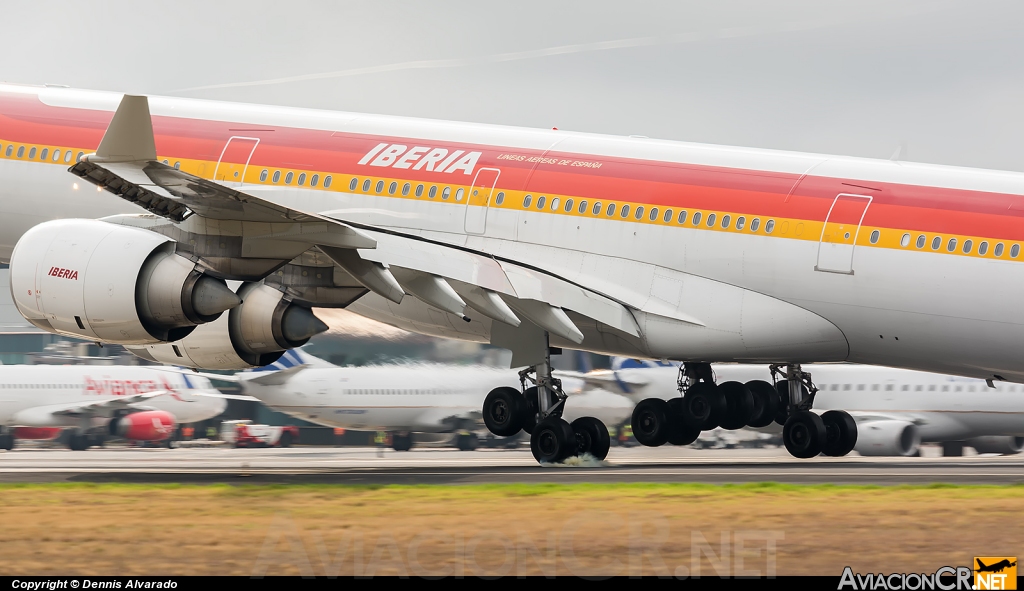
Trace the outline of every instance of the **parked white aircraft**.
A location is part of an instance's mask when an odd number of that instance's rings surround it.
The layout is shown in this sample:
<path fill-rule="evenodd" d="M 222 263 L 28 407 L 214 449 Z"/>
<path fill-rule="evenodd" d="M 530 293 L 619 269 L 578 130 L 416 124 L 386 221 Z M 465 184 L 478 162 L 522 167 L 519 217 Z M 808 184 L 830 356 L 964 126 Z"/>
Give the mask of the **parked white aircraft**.
<path fill-rule="evenodd" d="M 72 429 L 68 446 L 73 450 L 84 450 L 103 441 L 106 436 L 113 435 L 140 441 L 162 441 L 172 436 L 177 424 L 199 422 L 222 414 L 231 395 L 220 394 L 205 377 L 179 374 L 143 366 L 90 366 L 8 365 L 0 368 L 0 449 L 12 450 L 18 427 Z"/>
<path fill-rule="evenodd" d="M 964 444 L 973 447 L 980 453 L 1016 454 L 1024 448 L 1024 385 L 994 381 L 991 388 L 984 380 L 898 369 L 844 364 L 826 364 L 806 367 L 814 374 L 819 389 L 814 398 L 815 410 L 846 409 L 855 419 L 858 436 L 855 448 L 862 455 L 912 456 L 918 454 L 921 442 L 942 443 L 945 455 L 961 455 Z M 599 370 L 580 375 L 587 385 L 622 393 L 638 404 L 647 399 L 679 399 L 677 380 L 679 369 L 675 364 L 617 358 L 611 370 Z M 713 366 L 719 385 L 742 383 L 751 384 L 772 380 L 768 367 L 718 363 Z"/>
<path fill-rule="evenodd" d="M 347 428 L 391 431 L 394 449 L 402 451 L 410 449 L 412 444 L 411 432 L 444 433 L 476 429 L 481 419 L 481 408 L 486 394 L 497 387 L 513 388 L 518 392 L 521 386 L 515 375 L 507 371 L 489 367 L 430 364 L 400 364 L 357 367 L 338 367 L 296 349 L 286 353 L 275 363 L 263 368 L 230 376 L 208 376 L 238 382 L 245 392 L 274 410 L 321 425 Z M 595 443 L 584 450 L 602 458 L 608 453 L 608 432 L 597 433 L 592 417 L 611 425 L 619 425 L 629 420 L 634 405 L 628 398 L 606 391 L 581 392 L 582 381 L 564 384 L 572 404 L 566 408 L 564 419 L 581 432 L 580 439 L 593 437 Z M 462 436 L 457 443 L 463 450 L 474 446 L 475 437 Z"/>
<path fill-rule="evenodd" d="M 180 365 L 220 369 L 263 366 L 325 328 L 309 307 L 340 306 L 412 331 L 492 343 L 513 351 L 513 365 L 534 367 L 542 392 L 535 412 L 519 394 L 497 393 L 484 403 L 484 417 L 496 434 L 515 434 L 525 421 L 543 420 L 531 437 L 538 460 L 557 460 L 577 449 L 572 429 L 559 416 L 566 398 L 550 375 L 549 345 L 688 363 L 689 387 L 705 393 L 679 410 L 684 424 L 703 420 L 713 382 L 708 362 L 786 363 L 787 449 L 800 458 L 852 449 L 851 417 L 841 411 L 818 416 L 803 393 L 814 385 L 801 363 L 849 361 L 1024 383 L 1024 308 L 1011 296 L 1024 281 L 1022 212 L 1024 174 L 621 137 L 169 98 L 152 98 L 60 88 L 1 85 L 0 92 L 0 255 L 10 256 L 12 293 L 23 316 L 46 331 L 129 346 L 140 356 Z M 118 208 L 98 190 L 143 208 Z M 829 430 L 842 433 L 840 443 L 826 444 Z M 235 294 L 224 280 L 244 281 Z"/>

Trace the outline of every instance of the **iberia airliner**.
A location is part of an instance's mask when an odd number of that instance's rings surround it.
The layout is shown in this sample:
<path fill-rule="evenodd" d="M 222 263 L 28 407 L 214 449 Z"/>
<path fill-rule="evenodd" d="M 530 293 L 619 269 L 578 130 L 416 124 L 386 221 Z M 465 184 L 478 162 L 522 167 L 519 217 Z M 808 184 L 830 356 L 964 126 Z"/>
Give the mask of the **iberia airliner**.
<path fill-rule="evenodd" d="M 11 290 L 23 316 L 53 333 L 124 345 L 148 359 L 217 370 L 265 365 L 325 328 L 310 308 L 337 306 L 420 333 L 492 343 L 511 350 L 527 393 L 496 389 L 484 404 L 484 415 L 495 432 L 517 432 L 527 420 L 538 422 L 531 438 L 538 460 L 558 460 L 588 440 L 560 418 L 566 397 L 548 369 L 548 347 L 567 346 L 610 354 L 684 361 L 686 393 L 677 404 L 648 407 L 634 421 L 657 432 L 734 409 L 777 402 L 787 409 L 786 443 L 795 455 L 841 454 L 857 436 L 851 418 L 821 420 L 811 410 L 815 385 L 801 363 L 850 361 L 956 374 L 989 380 L 1024 382 L 1024 307 L 1018 302 L 1024 279 L 1024 175 L 1016 173 L 578 133 L 52 88 L 0 85 L 0 254 L 11 261 Z M 778 364 L 779 389 L 717 388 L 708 363 L 729 361 Z"/>

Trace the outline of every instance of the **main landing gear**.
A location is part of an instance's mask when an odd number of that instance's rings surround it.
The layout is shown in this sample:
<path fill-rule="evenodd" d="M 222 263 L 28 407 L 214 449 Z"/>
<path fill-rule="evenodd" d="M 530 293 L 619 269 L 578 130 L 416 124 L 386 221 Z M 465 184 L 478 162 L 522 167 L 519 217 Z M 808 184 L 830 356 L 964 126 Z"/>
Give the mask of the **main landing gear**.
<path fill-rule="evenodd" d="M 716 384 L 710 365 L 705 363 L 683 363 L 677 381 L 681 397 L 668 400 L 654 398 L 643 400 L 633 409 L 632 426 L 634 436 L 641 444 L 654 447 L 665 444 L 686 445 L 694 442 L 702 431 L 719 427 L 730 430 L 746 427 L 762 428 L 775 422 L 783 426 L 783 441 L 793 457 L 808 458 L 818 455 L 844 456 L 854 449 L 857 438 L 857 427 L 852 417 L 844 411 L 830 411 L 820 415 L 810 411 L 816 390 L 809 373 L 803 372 L 798 364 L 771 367 L 774 384 L 759 380 L 742 383 L 733 381 Z"/>
<path fill-rule="evenodd" d="M 600 420 L 592 417 L 582 417 L 570 423 L 561 418 L 567 396 L 562 389 L 560 380 L 551 376 L 550 350 L 543 363 L 524 370 L 519 373 L 522 391 L 509 387 L 500 387 L 491 391 L 485 399 L 482 411 L 485 424 L 494 435 L 504 437 L 516 435 L 522 430 L 531 435 L 531 451 L 539 463 L 558 463 L 572 456 L 592 455 L 601 461 L 606 457 L 610 447 L 610 439 L 607 428 Z M 534 384 L 527 388 L 527 382 Z"/>

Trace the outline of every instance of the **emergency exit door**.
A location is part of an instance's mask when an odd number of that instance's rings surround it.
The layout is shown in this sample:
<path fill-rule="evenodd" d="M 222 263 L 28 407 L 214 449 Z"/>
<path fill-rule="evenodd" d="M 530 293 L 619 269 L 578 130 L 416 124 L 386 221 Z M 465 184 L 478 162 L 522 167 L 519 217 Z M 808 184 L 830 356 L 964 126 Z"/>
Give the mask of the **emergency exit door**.
<path fill-rule="evenodd" d="M 481 168 L 477 172 L 470 190 L 465 211 L 465 232 L 472 234 L 483 234 L 486 230 L 486 222 L 488 211 L 494 197 L 496 183 L 500 174 L 500 170 L 493 168 Z"/>
<path fill-rule="evenodd" d="M 863 219 L 872 200 L 870 196 L 847 194 L 839 194 L 833 202 L 825 221 L 819 243 L 816 271 L 846 274 L 853 274 L 853 257 Z"/>
<path fill-rule="evenodd" d="M 214 173 L 214 180 L 232 186 L 237 186 L 243 183 L 248 165 L 255 150 L 260 140 L 257 138 L 233 136 L 226 143 L 218 160 Z"/>

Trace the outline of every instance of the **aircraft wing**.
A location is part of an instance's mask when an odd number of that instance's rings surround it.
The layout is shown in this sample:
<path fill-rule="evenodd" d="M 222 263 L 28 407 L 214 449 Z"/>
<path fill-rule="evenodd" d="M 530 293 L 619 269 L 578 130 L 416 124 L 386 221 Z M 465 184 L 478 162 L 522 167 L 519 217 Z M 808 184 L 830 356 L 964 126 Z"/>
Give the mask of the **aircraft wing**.
<path fill-rule="evenodd" d="M 889 413 L 873 411 L 858 411 L 852 410 L 848 413 L 859 423 L 883 420 L 896 420 L 909 422 L 918 425 L 923 425 L 929 423 L 924 417 L 911 413 Z"/>
<path fill-rule="evenodd" d="M 579 372 L 558 370 L 552 373 L 556 377 L 577 379 L 583 381 L 588 388 L 598 388 L 622 394 L 630 394 L 636 388 L 648 385 L 650 379 L 634 375 L 638 372 L 630 372 L 634 374 L 627 377 L 613 370 L 597 370 L 585 373 Z"/>
<path fill-rule="evenodd" d="M 166 389 L 132 395 L 102 398 L 86 403 L 70 403 L 62 405 L 55 405 L 43 407 L 53 415 L 74 417 L 86 415 L 95 416 L 110 416 L 117 410 L 128 408 L 135 404 L 169 393 Z M 42 407 L 36 410 L 43 410 Z"/>
<path fill-rule="evenodd" d="M 429 306 L 467 320 L 469 307 L 492 321 L 491 343 L 513 350 L 513 366 L 536 364 L 544 348 L 535 346 L 544 331 L 578 345 L 585 339 L 581 322 L 598 338 L 615 330 L 624 338 L 643 339 L 633 311 L 641 310 L 700 325 L 701 321 L 676 311 L 650 308 L 649 296 L 622 290 L 615 297 L 583 283 L 601 280 L 589 275 L 572 280 L 473 250 L 345 220 L 345 209 L 318 214 L 290 208 L 175 168 L 158 161 L 147 96 L 124 96 L 95 154 L 87 155 L 69 169 L 73 174 L 176 224 L 197 215 L 211 234 L 227 224 L 242 236 L 241 257 L 290 261 L 305 255 L 339 267 L 354 286 L 368 289 L 399 305 L 408 293 Z M 134 225 L 155 223 L 122 219 L 116 222 Z"/>

